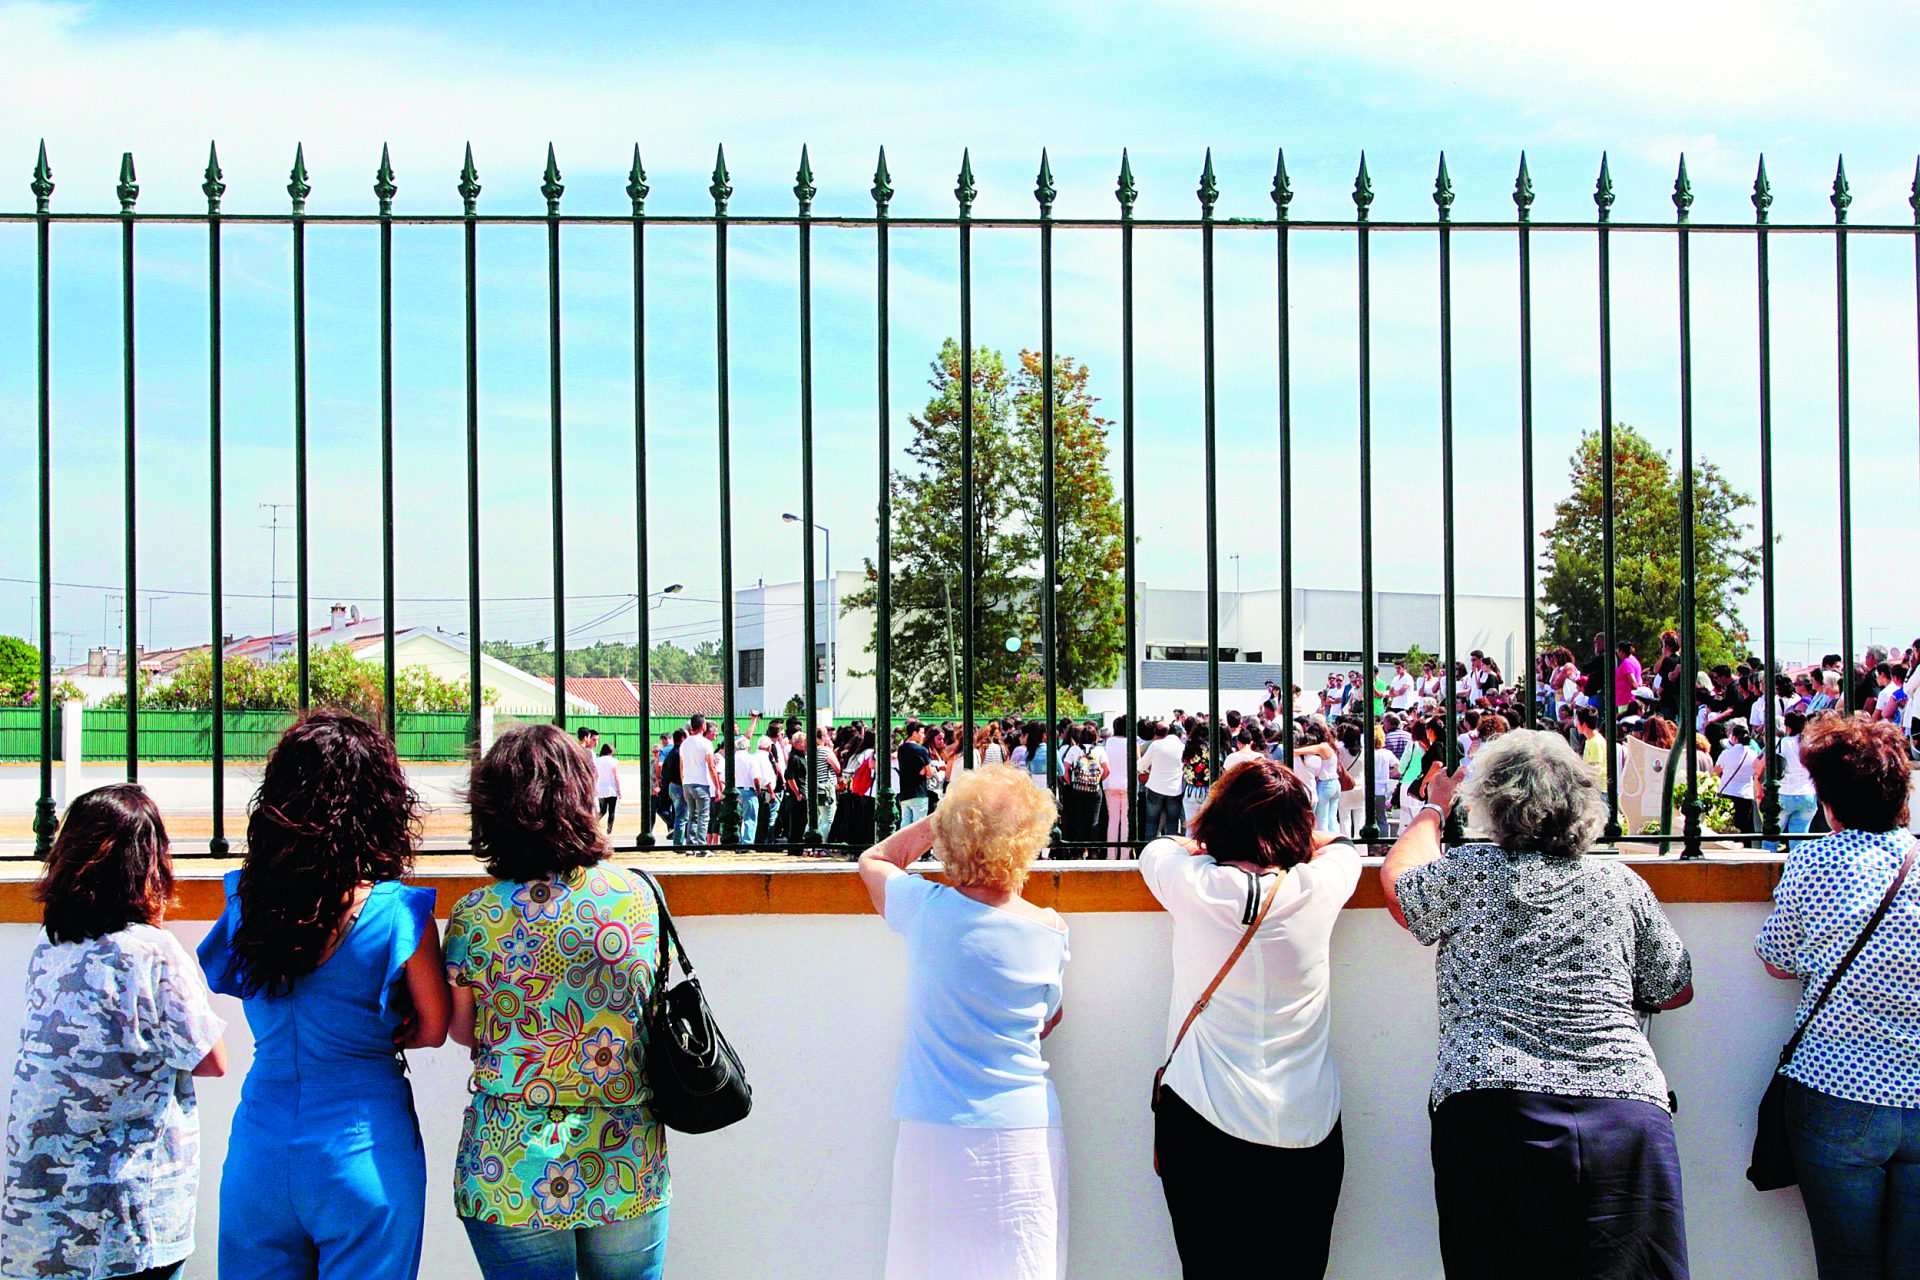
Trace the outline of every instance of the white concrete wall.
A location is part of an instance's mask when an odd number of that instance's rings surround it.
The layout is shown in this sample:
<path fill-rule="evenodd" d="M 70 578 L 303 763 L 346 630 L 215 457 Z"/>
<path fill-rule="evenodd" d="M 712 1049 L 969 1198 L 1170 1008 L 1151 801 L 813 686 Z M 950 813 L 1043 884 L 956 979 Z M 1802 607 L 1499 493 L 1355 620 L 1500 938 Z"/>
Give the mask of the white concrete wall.
<path fill-rule="evenodd" d="M 853 1280 L 882 1274 L 894 1127 L 887 1114 L 899 1058 L 904 987 L 902 945 L 872 916 L 688 918 L 682 930 L 720 1020 L 741 1052 L 756 1090 L 755 1114 L 731 1131 L 669 1140 L 675 1187 L 669 1274 L 680 1280 Z M 1070 1154 L 1072 1275 L 1077 1280 L 1140 1280 L 1178 1274 L 1158 1187 L 1150 1168 L 1149 1080 L 1163 1050 L 1170 922 L 1160 913 L 1074 915 L 1064 1025 L 1046 1044 L 1064 1106 Z M 1743 1182 L 1754 1107 L 1791 1016 L 1794 989 L 1765 977 L 1749 950 L 1763 907 L 1685 905 L 1670 909 L 1695 958 L 1698 1001 L 1658 1020 L 1652 1037 L 1682 1102 L 1676 1125 L 1683 1158 L 1694 1274 L 1704 1277 L 1812 1277 L 1810 1247 L 1797 1193 L 1756 1194 Z M 1347 1163 L 1331 1274 L 1356 1280 L 1438 1278 L 1424 1106 L 1434 1047 L 1431 958 L 1376 909 L 1347 912 L 1334 938 L 1335 1049 L 1344 1079 Z M 435 1280 L 465 1280 L 478 1275 L 450 1206 L 449 1170 L 465 1097 L 463 1056 L 452 1048 L 412 1055 L 412 1075 L 430 1159 L 426 1275 Z M 204 1138 L 200 1247 L 185 1274 L 198 1280 L 214 1277 L 218 1171 L 250 1044 L 236 1003 L 222 997 L 234 1073 L 201 1085 Z M 37 931 L 21 925 L 0 927 L 0 973 L 21 974 Z M 0 1045 L 16 1046 L 22 993 L 0 990 Z M 204 923 L 175 926 L 189 947 L 204 934 Z M 1274 1247 L 1285 1247 L 1284 1219 L 1259 1218 L 1277 1228 Z"/>

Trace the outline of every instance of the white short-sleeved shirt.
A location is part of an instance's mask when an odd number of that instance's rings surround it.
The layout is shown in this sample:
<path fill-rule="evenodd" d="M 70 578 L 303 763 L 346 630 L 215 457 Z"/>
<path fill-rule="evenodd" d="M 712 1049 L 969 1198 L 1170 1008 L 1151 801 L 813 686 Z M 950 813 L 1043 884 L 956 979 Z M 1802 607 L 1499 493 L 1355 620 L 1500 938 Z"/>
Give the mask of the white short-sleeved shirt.
<path fill-rule="evenodd" d="M 1133 773 L 1137 766 L 1138 752 L 1137 739 L 1112 734 L 1105 741 L 1104 747 L 1109 765 L 1109 772 L 1103 785 L 1106 791 L 1112 792 L 1128 790 Z"/>
<path fill-rule="evenodd" d="M 1146 772 L 1146 789 L 1160 795 L 1179 795 L 1182 791 L 1181 759 L 1184 748 L 1180 740 L 1170 735 L 1153 740 L 1146 749 L 1141 760 Z"/>
<path fill-rule="evenodd" d="M 690 734 L 679 747 L 682 785 L 713 786 L 713 781 L 708 761 L 715 755 L 713 744 L 703 736 Z"/>
<path fill-rule="evenodd" d="M 603 799 L 617 796 L 619 792 L 617 773 L 619 763 L 617 757 L 610 755 L 601 755 L 594 758 L 594 766 L 596 778 L 595 787 L 596 797 Z"/>
<path fill-rule="evenodd" d="M 1781 738 L 1777 752 L 1783 763 L 1783 770 L 1780 780 L 1780 795 L 1811 796 L 1815 794 L 1815 788 L 1809 772 L 1802 761 L 1800 751 L 1800 739 L 1798 735 L 1788 735 Z"/>
<path fill-rule="evenodd" d="M 1268 1146 L 1306 1148 L 1325 1140 L 1340 1116 L 1340 1078 L 1329 1053 L 1331 1021 L 1328 956 L 1331 932 L 1359 880 L 1361 865 L 1356 848 L 1341 840 L 1327 846 L 1317 858 L 1283 872 L 1256 876 L 1162 838 L 1143 849 L 1139 867 L 1149 888 L 1174 919 L 1173 978 L 1165 1042 L 1170 1046 L 1193 1005 L 1252 922 L 1274 874 L 1284 875 L 1266 920 L 1175 1051 L 1163 1083 L 1216 1128 L 1236 1138 Z"/>
<path fill-rule="evenodd" d="M 1730 741 L 1722 751 L 1716 763 L 1721 775 L 1720 793 L 1730 798 L 1751 799 L 1754 793 L 1754 776 L 1760 758 L 1759 753 L 1749 746 Z"/>

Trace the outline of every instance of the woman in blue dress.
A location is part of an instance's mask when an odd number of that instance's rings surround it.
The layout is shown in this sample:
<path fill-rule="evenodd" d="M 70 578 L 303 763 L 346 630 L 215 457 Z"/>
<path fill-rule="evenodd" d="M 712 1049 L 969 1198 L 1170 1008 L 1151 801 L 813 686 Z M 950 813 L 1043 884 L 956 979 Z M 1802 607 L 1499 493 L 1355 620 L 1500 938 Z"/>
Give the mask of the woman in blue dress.
<path fill-rule="evenodd" d="M 425 1158 L 400 1049 L 442 1045 L 448 1029 L 449 997 L 433 915 L 434 891 L 402 884 L 417 845 L 419 803 L 385 734 L 350 713 L 321 710 L 288 729 L 270 755 L 250 814 L 245 865 L 225 878 L 227 906 L 198 951 L 212 990 L 241 998 L 256 1045 L 232 1126 L 221 1184 L 219 1268 L 223 1280 L 315 1278 L 411 1280 L 419 1269 L 424 1209 Z"/>

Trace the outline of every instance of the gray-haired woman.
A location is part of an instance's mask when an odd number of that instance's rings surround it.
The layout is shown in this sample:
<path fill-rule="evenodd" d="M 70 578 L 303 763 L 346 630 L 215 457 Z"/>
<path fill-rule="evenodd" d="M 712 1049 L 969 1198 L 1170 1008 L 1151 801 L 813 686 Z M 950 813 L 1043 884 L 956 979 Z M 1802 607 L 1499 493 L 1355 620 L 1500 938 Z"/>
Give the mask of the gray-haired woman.
<path fill-rule="evenodd" d="M 1645 881 L 1619 861 L 1584 856 L 1604 823 L 1605 804 L 1590 771 L 1562 737 L 1520 729 L 1478 751 L 1472 780 L 1460 789 L 1492 842 L 1442 849 L 1442 828 L 1462 778 L 1435 766 L 1426 779 L 1426 800 L 1380 869 L 1389 911 L 1423 944 L 1439 943 L 1436 984 L 1440 1022 L 1438 1065 L 1430 1095 L 1431 1145 L 1443 1261 L 1449 1277 L 1688 1276 L 1680 1173 L 1666 1082 L 1638 1020 L 1641 1013 L 1683 1005 L 1692 998 L 1690 958 Z"/>

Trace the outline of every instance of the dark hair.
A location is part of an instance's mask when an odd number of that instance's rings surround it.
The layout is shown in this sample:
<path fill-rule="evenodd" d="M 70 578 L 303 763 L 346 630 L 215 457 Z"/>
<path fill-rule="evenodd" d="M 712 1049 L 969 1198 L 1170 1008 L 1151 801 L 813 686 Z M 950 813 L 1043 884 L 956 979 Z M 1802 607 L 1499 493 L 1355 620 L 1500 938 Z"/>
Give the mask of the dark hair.
<path fill-rule="evenodd" d="M 159 810 L 150 797 L 137 785 L 122 782 L 95 789 L 78 796 L 68 807 L 32 896 L 44 905 L 43 922 L 48 938 L 55 943 L 81 942 L 116 933 L 135 923 L 157 924 L 173 899 L 174 887 L 167 836 Z"/>
<path fill-rule="evenodd" d="M 1116 735 L 1124 735 L 1127 731 L 1127 717 L 1123 715 L 1115 717 L 1112 723 L 1112 733 Z"/>
<path fill-rule="evenodd" d="M 576 732 L 576 736 L 579 741 L 584 743 L 588 738 L 597 736 L 597 730 L 591 726 L 583 724 L 579 726 Z"/>
<path fill-rule="evenodd" d="M 598 753 L 602 757 L 614 755 L 614 749 L 612 744 L 603 742 Z"/>
<path fill-rule="evenodd" d="M 704 715 L 694 714 L 689 717 L 688 728 L 689 732 L 693 734 L 703 733 L 707 723 Z"/>
<path fill-rule="evenodd" d="M 1783 718 L 1783 725 L 1788 735 L 1795 735 L 1802 732 L 1807 722 L 1807 716 L 1799 712 L 1787 712 Z"/>
<path fill-rule="evenodd" d="M 359 884 L 396 880 L 411 870 L 419 836 L 420 799 L 407 780 L 391 740 L 375 725 L 343 709 L 310 712 L 285 731 L 270 753 L 248 818 L 248 848 L 239 880 L 240 918 L 230 945 L 241 994 L 282 995 L 323 960 L 349 910 Z M 567 749 L 585 765 L 577 747 Z"/>
<path fill-rule="evenodd" d="M 1596 708 L 1586 705 L 1578 706 L 1576 713 L 1579 724 L 1584 727 L 1598 729 L 1600 721 L 1599 713 Z"/>
<path fill-rule="evenodd" d="M 1910 765 L 1906 738 L 1892 722 L 1871 722 L 1862 717 L 1820 716 L 1805 726 L 1800 743 L 1801 761 L 1813 778 L 1818 798 L 1844 828 L 1873 832 L 1893 830 L 1907 826 Z"/>
<path fill-rule="evenodd" d="M 494 878 L 519 882 L 556 876 L 600 862 L 609 851 L 598 821 L 592 765 L 567 743 L 564 733 L 550 724 L 521 725 L 503 734 L 472 769 L 468 790 L 476 852 Z"/>
<path fill-rule="evenodd" d="M 1308 859 L 1313 851 L 1314 810 L 1312 796 L 1293 770 L 1270 758 L 1245 762 L 1228 771 L 1214 785 L 1206 801 L 1194 818 L 1194 838 L 1217 860 L 1243 861 L 1258 865 L 1290 868 Z"/>

